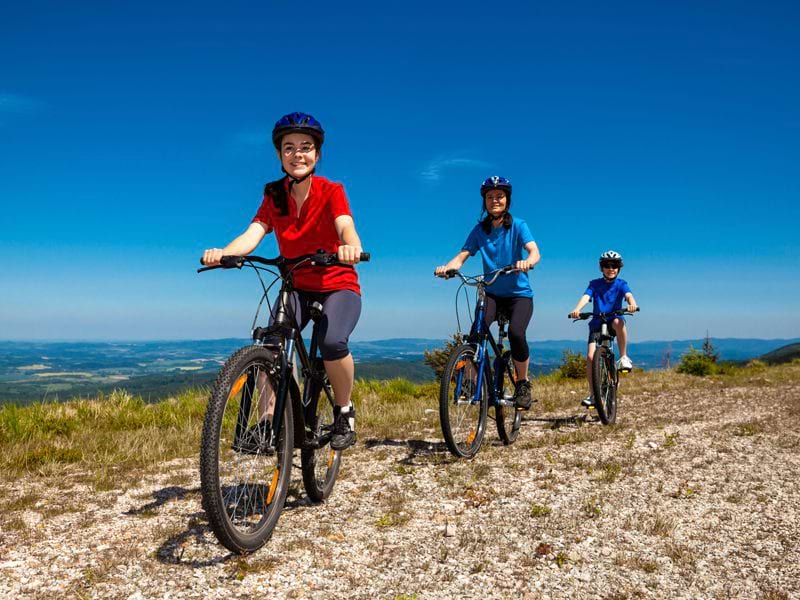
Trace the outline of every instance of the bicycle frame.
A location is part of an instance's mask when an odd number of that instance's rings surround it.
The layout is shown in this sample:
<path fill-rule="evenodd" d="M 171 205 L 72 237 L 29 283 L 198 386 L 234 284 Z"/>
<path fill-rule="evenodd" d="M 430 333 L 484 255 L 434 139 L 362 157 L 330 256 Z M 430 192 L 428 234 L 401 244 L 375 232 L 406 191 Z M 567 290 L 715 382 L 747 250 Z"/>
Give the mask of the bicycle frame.
<path fill-rule="evenodd" d="M 276 394 L 274 410 L 272 439 L 270 445 L 280 435 L 287 396 L 291 393 L 294 411 L 295 448 L 319 448 L 320 441 L 308 435 L 311 431 L 306 425 L 308 418 L 315 414 L 317 406 L 310 406 L 314 386 L 320 386 L 332 404 L 333 398 L 329 384 L 325 381 L 326 371 L 318 366 L 318 323 L 319 311 L 312 308 L 313 331 L 308 351 L 292 314 L 289 309 L 291 295 L 294 290 L 292 274 L 290 270 L 284 275 L 274 316 L 273 324 L 267 328 L 256 328 L 253 334 L 255 343 L 268 346 L 276 333 L 280 338 L 279 351 L 279 361 L 276 367 L 276 373 L 279 384 Z M 295 373 L 295 352 L 299 360 L 301 372 L 305 381 L 301 398 L 300 385 Z"/>
<path fill-rule="evenodd" d="M 319 448 L 319 440 L 306 434 L 312 433 L 306 424 L 316 412 L 317 406 L 310 406 L 312 395 L 316 390 L 314 386 L 320 386 L 332 404 L 333 396 L 329 383 L 325 381 L 326 374 L 317 355 L 318 347 L 318 310 L 312 307 L 311 314 L 314 325 L 310 348 L 308 352 L 291 310 L 290 300 L 293 290 L 293 271 L 303 264 L 330 265 L 336 263 L 336 256 L 321 251 L 317 254 L 302 256 L 295 259 L 278 258 L 266 259 L 256 256 L 223 256 L 219 265 L 201 268 L 198 272 L 218 268 L 240 268 L 245 264 L 257 270 L 255 263 L 278 267 L 280 274 L 267 270 L 282 281 L 273 315 L 273 322 L 268 328 L 256 327 L 252 330 L 254 343 L 266 346 L 274 346 L 276 336 L 279 341 L 277 345 L 277 364 L 272 368 L 279 385 L 275 397 L 270 444 L 274 448 L 274 442 L 279 439 L 287 397 L 293 402 L 295 447 L 306 448 Z M 242 422 L 250 412 L 250 397 L 240 405 L 240 413 L 237 422 L 237 434 L 244 430 L 247 422 Z M 295 352 L 299 358 L 301 370 L 305 383 L 301 398 L 299 382 L 295 375 Z M 361 253 L 361 261 L 370 261 L 369 253 Z M 264 300 L 270 288 L 264 287 Z"/>
<path fill-rule="evenodd" d="M 504 351 L 504 340 L 507 336 L 505 329 L 507 322 L 504 314 L 498 314 L 498 322 L 499 330 L 497 343 L 489 328 L 484 321 L 486 302 L 486 295 L 485 288 L 492 284 L 499 275 L 510 272 L 509 268 L 497 270 L 488 283 L 481 278 L 475 284 L 468 284 L 466 278 L 458 272 L 458 274 L 467 285 L 475 285 L 477 297 L 475 312 L 475 323 L 473 331 L 477 338 L 476 347 L 476 362 L 478 366 L 475 396 L 469 402 L 476 404 L 481 401 L 482 387 L 484 376 L 490 377 L 492 381 L 489 391 L 490 396 L 488 399 L 492 406 L 497 406 L 505 400 L 501 387 L 502 375 L 502 358 Z M 463 373 L 460 373 L 456 384 L 457 399 L 460 395 Z M 495 357 L 492 363 L 488 362 L 488 349 L 490 345 Z"/>

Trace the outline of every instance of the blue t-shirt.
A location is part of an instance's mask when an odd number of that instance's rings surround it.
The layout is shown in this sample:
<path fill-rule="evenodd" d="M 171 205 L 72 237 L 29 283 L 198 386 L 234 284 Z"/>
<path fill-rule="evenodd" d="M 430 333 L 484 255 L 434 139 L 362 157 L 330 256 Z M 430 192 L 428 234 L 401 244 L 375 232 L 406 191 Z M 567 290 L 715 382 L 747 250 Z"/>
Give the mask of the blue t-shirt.
<path fill-rule="evenodd" d="M 602 278 L 591 280 L 585 292 L 591 299 L 593 303 L 593 312 L 596 316 L 601 313 L 608 313 L 622 308 L 622 304 L 625 294 L 631 293 L 628 283 L 624 280 L 618 277 L 609 282 Z M 599 329 L 601 322 L 599 318 L 595 317 L 588 323 L 591 330 Z M 624 317 L 618 317 L 624 321 Z"/>
<path fill-rule="evenodd" d="M 472 256 L 480 252 L 485 274 L 527 258 L 524 247 L 534 239 L 525 221 L 521 219 L 513 218 L 511 226 L 508 230 L 503 226 L 493 228 L 487 235 L 480 224 L 476 225 L 470 233 L 462 248 Z M 486 288 L 487 292 L 497 297 L 534 297 L 527 273 L 519 272 L 499 276 L 495 283 Z"/>

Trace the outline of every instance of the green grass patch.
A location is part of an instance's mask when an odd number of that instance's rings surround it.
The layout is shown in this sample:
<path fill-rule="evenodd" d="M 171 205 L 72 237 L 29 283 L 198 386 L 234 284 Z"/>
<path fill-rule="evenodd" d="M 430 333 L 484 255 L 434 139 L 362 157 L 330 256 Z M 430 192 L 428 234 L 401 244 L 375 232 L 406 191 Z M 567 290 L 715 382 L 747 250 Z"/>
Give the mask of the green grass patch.
<path fill-rule="evenodd" d="M 546 517 L 552 513 L 552 509 L 547 506 L 534 503 L 531 507 L 530 512 L 530 516 L 535 518 Z"/>

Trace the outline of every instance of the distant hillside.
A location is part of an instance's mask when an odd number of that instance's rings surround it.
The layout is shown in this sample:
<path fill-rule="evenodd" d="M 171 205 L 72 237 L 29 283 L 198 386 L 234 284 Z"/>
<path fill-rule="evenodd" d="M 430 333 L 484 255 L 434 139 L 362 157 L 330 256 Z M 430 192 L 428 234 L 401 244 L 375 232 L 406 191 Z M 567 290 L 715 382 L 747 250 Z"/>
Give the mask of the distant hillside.
<path fill-rule="evenodd" d="M 795 359 L 800 359 L 800 343 L 793 343 L 781 347 L 757 358 L 758 359 L 769 364 L 777 364 L 789 362 Z"/>
<path fill-rule="evenodd" d="M 246 339 L 125 342 L 16 342 L 0 341 L 0 402 L 23 403 L 45 399 L 64 400 L 77 396 L 91 396 L 121 388 L 153 401 L 175 394 L 187 388 L 210 385 L 227 357 L 238 348 L 249 343 Z M 416 382 L 431 381 L 433 374 L 423 361 L 423 351 L 444 347 L 445 339 L 397 338 L 371 341 L 353 341 L 350 345 L 356 361 L 356 377 L 360 379 L 389 379 L 400 377 Z M 745 362 L 757 357 L 766 362 L 783 362 L 799 356 L 800 339 L 771 340 L 719 338 L 711 340 L 723 361 Z M 687 340 L 632 342 L 628 348 L 636 366 L 645 369 L 656 369 L 676 365 L 689 347 L 702 348 L 703 339 Z M 531 340 L 531 370 L 534 375 L 550 372 L 560 366 L 564 350 L 585 353 L 586 341 L 582 340 Z"/>

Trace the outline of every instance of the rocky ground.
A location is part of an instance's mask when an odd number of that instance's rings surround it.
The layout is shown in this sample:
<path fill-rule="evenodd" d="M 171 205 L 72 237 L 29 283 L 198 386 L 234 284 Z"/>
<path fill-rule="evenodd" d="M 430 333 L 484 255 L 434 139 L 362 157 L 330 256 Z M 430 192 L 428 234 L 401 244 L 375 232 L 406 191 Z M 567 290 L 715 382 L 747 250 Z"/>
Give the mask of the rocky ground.
<path fill-rule="evenodd" d="M 0 597 L 205 598 L 253 597 L 444 598 L 475 596 L 497 598 L 800 598 L 800 432 L 800 383 L 791 380 L 771 381 L 767 376 L 732 385 L 706 379 L 705 384 L 679 392 L 654 386 L 633 389 L 623 396 L 618 426 L 606 427 L 584 418 L 577 400 L 544 410 L 544 402 L 526 416 L 519 440 L 512 447 L 501 446 L 491 428 L 480 453 L 473 461 L 456 460 L 446 452 L 437 429 L 422 429 L 416 435 L 387 439 L 362 434 L 357 446 L 349 451 L 331 500 L 315 506 L 302 494 L 298 468 L 290 499 L 271 541 L 252 557 L 234 557 L 216 542 L 201 509 L 196 461 L 177 460 L 121 489 L 99 491 L 47 478 L 27 478 L 3 484 L 2 495 L 12 500 L 0 521 Z"/>

